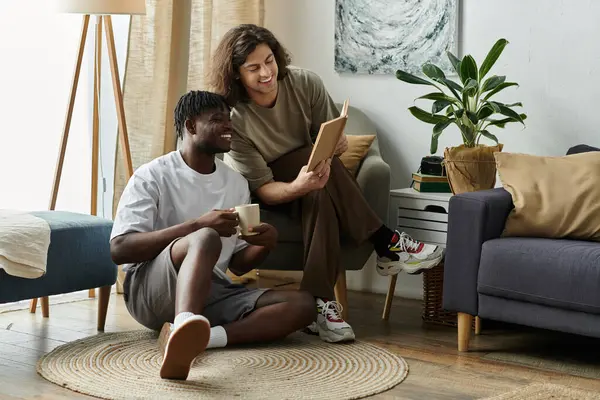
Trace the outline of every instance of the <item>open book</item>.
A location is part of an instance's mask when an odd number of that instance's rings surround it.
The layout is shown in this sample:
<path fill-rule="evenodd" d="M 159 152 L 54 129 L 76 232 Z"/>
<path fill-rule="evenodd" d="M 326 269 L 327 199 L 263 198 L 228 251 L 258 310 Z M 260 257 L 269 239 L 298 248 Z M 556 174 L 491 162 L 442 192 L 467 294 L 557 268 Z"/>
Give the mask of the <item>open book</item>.
<path fill-rule="evenodd" d="M 322 161 L 333 157 L 334 155 L 336 146 L 342 134 L 343 134 L 348 116 L 347 116 L 349 100 L 348 99 L 344 102 L 340 116 L 336 118 L 323 123 L 322 123 L 307 165 L 307 171 L 309 172 L 315 169 L 318 164 Z"/>

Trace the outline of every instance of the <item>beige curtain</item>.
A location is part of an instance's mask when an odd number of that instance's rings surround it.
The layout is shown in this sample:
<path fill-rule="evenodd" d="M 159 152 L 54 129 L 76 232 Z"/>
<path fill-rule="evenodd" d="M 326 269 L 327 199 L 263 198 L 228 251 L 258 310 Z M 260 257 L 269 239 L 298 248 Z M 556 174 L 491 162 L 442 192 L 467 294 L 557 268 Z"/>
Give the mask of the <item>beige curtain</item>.
<path fill-rule="evenodd" d="M 206 89 L 205 77 L 210 65 L 211 54 L 223 34 L 233 26 L 243 23 L 264 24 L 264 0 L 146 0 L 146 16 L 132 16 L 130 27 L 127 56 L 123 86 L 124 106 L 132 160 L 134 170 L 143 164 L 176 148 L 176 137 L 173 126 L 173 109 L 180 96 L 190 89 Z M 113 204 L 113 216 L 124 188 L 129 178 L 123 162 L 121 145 L 117 142 Z"/>

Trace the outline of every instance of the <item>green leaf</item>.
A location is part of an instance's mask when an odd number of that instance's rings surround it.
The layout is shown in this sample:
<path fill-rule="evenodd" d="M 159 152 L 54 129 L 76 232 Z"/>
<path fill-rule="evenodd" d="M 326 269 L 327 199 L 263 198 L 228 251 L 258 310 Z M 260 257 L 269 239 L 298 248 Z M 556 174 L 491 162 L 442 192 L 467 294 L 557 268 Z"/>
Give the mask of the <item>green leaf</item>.
<path fill-rule="evenodd" d="M 460 76 L 461 65 L 461 61 L 453 54 L 451 52 L 447 51 L 447 55 L 449 59 L 452 64 L 454 69 L 459 76 Z"/>
<path fill-rule="evenodd" d="M 462 87 L 457 83 L 451 80 L 444 78 L 439 78 L 434 80 L 436 81 L 443 84 L 450 89 L 450 90 L 459 101 L 461 101 L 461 98 L 458 93 L 462 91 Z"/>
<path fill-rule="evenodd" d="M 510 118 L 506 118 L 498 120 L 492 120 L 489 124 L 488 126 L 497 126 L 501 128 L 505 128 L 506 123 L 515 122 L 521 122 L 513 118 L 509 117 Z M 526 114 L 520 114 L 520 116 L 523 121 L 527 118 Z"/>
<path fill-rule="evenodd" d="M 435 114 L 442 110 L 453 103 L 453 101 L 450 101 L 446 99 L 442 99 L 444 100 L 438 100 L 433 103 L 432 108 L 432 114 Z"/>
<path fill-rule="evenodd" d="M 454 101 L 456 100 L 449 96 L 444 93 L 438 92 L 433 92 L 417 98 L 417 99 L 414 100 L 424 99 L 437 101 L 440 100 L 447 100 L 451 102 L 456 102 Z"/>
<path fill-rule="evenodd" d="M 478 115 L 473 112 L 469 111 L 466 111 L 466 114 L 470 121 L 475 125 L 479 122 L 479 120 L 477 116 Z"/>
<path fill-rule="evenodd" d="M 480 77 L 482 80 L 496 62 L 499 57 L 508 43 L 507 39 L 499 39 L 494 45 L 486 57 L 480 68 L 479 73 Z"/>
<path fill-rule="evenodd" d="M 496 87 L 485 96 L 483 100 L 485 101 L 487 100 L 495 94 L 508 87 L 515 86 L 520 86 L 516 83 L 512 82 L 505 82 L 503 83 L 502 83 Z"/>
<path fill-rule="evenodd" d="M 504 106 L 509 107 L 523 107 L 523 104 L 520 102 L 516 102 L 518 103 L 507 104 Z"/>
<path fill-rule="evenodd" d="M 438 144 L 439 134 L 438 135 L 434 134 L 432 134 L 430 146 L 430 152 L 431 154 L 435 154 L 436 153 L 438 148 Z"/>
<path fill-rule="evenodd" d="M 446 120 L 448 121 L 438 123 L 434 126 L 433 131 L 434 134 L 439 134 L 450 125 L 453 121 L 453 119 Z"/>
<path fill-rule="evenodd" d="M 455 113 L 454 107 L 451 104 L 446 111 L 446 116 L 449 116 Z"/>
<path fill-rule="evenodd" d="M 492 140 L 497 144 L 499 143 L 497 137 L 488 131 L 486 130 L 482 130 L 481 132 L 480 130 L 481 135 L 482 135 L 487 138 Z"/>
<path fill-rule="evenodd" d="M 433 64 L 429 63 L 426 63 L 422 68 L 423 73 L 427 76 L 432 79 L 436 79 L 440 78 L 441 79 L 445 78 L 445 75 L 443 71 L 439 68 Z"/>
<path fill-rule="evenodd" d="M 501 103 L 495 102 L 490 102 L 490 104 L 494 104 L 498 106 L 500 110 L 500 113 L 508 117 L 515 119 L 525 125 L 523 121 L 523 120 L 519 114 L 510 108 L 505 105 Z"/>
<path fill-rule="evenodd" d="M 488 91 L 492 90 L 500 85 L 505 81 L 506 77 L 504 76 L 492 76 L 484 82 L 484 83 L 481 90 L 482 93 Z"/>
<path fill-rule="evenodd" d="M 469 78 L 466 83 L 465 87 L 463 89 L 463 94 L 466 94 L 467 96 L 474 97 L 477 92 L 478 87 L 478 83 L 476 80 Z"/>
<path fill-rule="evenodd" d="M 439 115 L 434 115 L 419 108 L 415 106 L 409 108 L 409 110 L 413 116 L 422 121 L 426 123 L 432 124 L 436 124 L 440 122 L 446 122 L 449 118 Z"/>
<path fill-rule="evenodd" d="M 455 112 L 455 115 L 457 119 L 461 119 L 464 114 L 465 109 L 460 109 Z"/>
<path fill-rule="evenodd" d="M 471 55 L 466 55 L 461 62 L 460 76 L 463 83 L 466 84 L 467 80 L 470 78 L 478 81 L 478 74 L 477 67 L 476 63 L 474 59 Z"/>
<path fill-rule="evenodd" d="M 413 84 L 417 84 L 435 86 L 434 84 L 426 80 L 409 73 L 400 70 L 396 70 L 396 78 L 402 81 Z"/>
<path fill-rule="evenodd" d="M 488 105 L 484 105 L 479 111 L 477 114 L 477 116 L 479 120 L 483 120 L 488 117 L 492 115 L 494 112 L 493 108 L 492 107 Z"/>
<path fill-rule="evenodd" d="M 485 104 L 490 106 L 495 111 L 493 112 L 499 113 L 501 112 L 500 108 L 498 104 L 498 103 L 489 101 L 491 102 L 486 102 Z"/>
<path fill-rule="evenodd" d="M 438 141 L 439 137 L 445 128 L 446 129 L 454 120 L 452 119 L 446 120 L 448 121 L 438 123 L 434 126 L 431 140 L 430 149 L 430 153 L 433 154 L 437 152 L 438 146 Z"/>

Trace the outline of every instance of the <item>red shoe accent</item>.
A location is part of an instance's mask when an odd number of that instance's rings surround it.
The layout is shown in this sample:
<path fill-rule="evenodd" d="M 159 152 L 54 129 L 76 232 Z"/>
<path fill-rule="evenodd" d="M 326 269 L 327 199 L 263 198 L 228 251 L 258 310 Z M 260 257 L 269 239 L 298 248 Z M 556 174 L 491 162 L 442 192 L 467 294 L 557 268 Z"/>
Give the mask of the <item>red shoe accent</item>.
<path fill-rule="evenodd" d="M 422 242 L 420 242 L 419 245 L 416 250 L 409 250 L 409 253 L 416 254 L 422 251 L 423 247 L 424 247 L 424 243 Z"/>

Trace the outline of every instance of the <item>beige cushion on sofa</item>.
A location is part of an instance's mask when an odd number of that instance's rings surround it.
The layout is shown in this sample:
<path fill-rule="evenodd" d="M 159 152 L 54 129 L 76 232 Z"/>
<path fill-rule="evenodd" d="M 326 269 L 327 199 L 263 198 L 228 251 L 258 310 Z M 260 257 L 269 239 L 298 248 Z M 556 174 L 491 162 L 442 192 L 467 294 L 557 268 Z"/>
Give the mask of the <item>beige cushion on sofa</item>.
<path fill-rule="evenodd" d="M 546 157 L 530 155 L 498 152 L 495 157 L 499 175 L 505 189 L 511 194 L 515 208 L 511 212 L 506 222 L 504 236 L 521 236 L 555 238 L 565 238 L 600 241 L 600 152 L 591 152 L 558 157 Z"/>
<path fill-rule="evenodd" d="M 348 142 L 348 150 L 341 155 L 340 159 L 348 171 L 354 176 L 356 175 L 359 165 L 366 155 L 376 136 L 374 135 L 346 135 Z"/>

